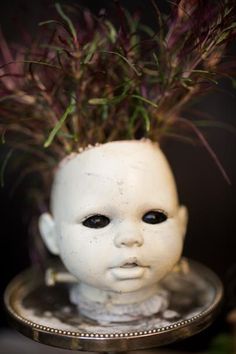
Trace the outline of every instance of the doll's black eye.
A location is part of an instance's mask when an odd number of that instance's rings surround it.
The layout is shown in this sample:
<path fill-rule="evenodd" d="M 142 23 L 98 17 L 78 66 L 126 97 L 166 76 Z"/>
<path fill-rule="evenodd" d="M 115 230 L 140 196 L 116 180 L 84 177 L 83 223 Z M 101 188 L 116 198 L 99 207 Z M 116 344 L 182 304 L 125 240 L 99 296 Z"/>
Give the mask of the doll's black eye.
<path fill-rule="evenodd" d="M 164 212 L 158 211 L 148 211 L 150 212 L 145 213 L 142 219 L 145 223 L 152 224 L 158 224 L 163 222 L 167 220 L 167 216 Z"/>
<path fill-rule="evenodd" d="M 84 220 L 82 224 L 87 227 L 92 228 L 103 228 L 107 226 L 110 223 L 110 219 L 107 217 L 106 216 L 97 214 L 98 215 L 93 215 L 89 217 L 85 220 Z"/>

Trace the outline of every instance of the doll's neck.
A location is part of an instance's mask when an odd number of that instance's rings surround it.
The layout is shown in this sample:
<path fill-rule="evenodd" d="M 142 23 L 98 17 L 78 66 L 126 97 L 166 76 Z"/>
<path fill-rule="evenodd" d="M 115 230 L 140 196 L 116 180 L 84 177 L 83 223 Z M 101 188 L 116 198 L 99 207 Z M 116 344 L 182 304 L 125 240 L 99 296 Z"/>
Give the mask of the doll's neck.
<path fill-rule="evenodd" d="M 129 292 L 125 293 L 109 291 L 96 288 L 84 283 L 79 283 L 77 290 L 82 298 L 89 300 L 87 301 L 103 303 L 105 304 L 109 302 L 120 305 L 125 304 L 125 305 L 134 303 L 138 303 L 142 302 L 151 297 L 158 291 L 158 286 L 155 284 L 143 289 L 138 290 L 134 292 Z"/>
<path fill-rule="evenodd" d="M 70 292 L 70 298 L 72 303 L 78 306 L 80 314 L 101 324 L 122 323 L 134 321 L 139 321 L 159 313 L 161 315 L 168 308 L 169 304 L 168 295 L 165 290 L 161 289 L 156 285 L 134 292 L 124 293 L 118 293 L 100 290 L 82 283 L 77 285 L 73 286 Z"/>

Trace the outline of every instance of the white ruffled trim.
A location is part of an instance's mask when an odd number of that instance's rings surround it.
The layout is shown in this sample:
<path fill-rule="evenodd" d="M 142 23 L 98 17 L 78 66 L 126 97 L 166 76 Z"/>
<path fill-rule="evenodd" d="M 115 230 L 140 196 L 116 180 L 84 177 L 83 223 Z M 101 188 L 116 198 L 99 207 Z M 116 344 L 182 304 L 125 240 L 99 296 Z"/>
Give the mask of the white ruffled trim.
<path fill-rule="evenodd" d="M 130 321 L 139 320 L 145 317 L 150 317 L 154 315 L 159 313 L 163 313 L 167 310 L 169 303 L 169 299 L 168 292 L 162 289 L 158 289 L 156 294 L 153 295 L 149 298 L 140 303 L 126 304 L 113 304 L 108 301 L 104 303 L 97 302 L 91 301 L 83 297 L 79 290 L 79 286 L 72 286 L 70 293 L 70 299 L 73 304 L 77 305 L 80 313 L 81 314 L 86 317 L 95 320 L 100 323 L 122 322 L 126 322 Z"/>

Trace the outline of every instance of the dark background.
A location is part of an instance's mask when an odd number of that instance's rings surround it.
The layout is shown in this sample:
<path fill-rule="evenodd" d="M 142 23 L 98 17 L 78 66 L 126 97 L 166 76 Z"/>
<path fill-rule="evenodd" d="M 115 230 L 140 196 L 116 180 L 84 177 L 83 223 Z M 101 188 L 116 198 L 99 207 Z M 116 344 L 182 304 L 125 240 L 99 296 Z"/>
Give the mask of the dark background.
<path fill-rule="evenodd" d="M 187 206 L 189 211 L 189 222 L 184 251 L 184 255 L 203 263 L 216 272 L 223 281 L 225 288 L 225 297 L 223 307 L 219 316 L 210 328 L 200 334 L 171 347 L 186 350 L 204 350 L 209 347 L 211 340 L 221 333 L 231 333 L 232 329 L 227 323 L 226 319 L 229 312 L 232 308 L 236 308 L 236 232 L 235 204 L 236 164 L 236 142 L 235 135 L 223 129 L 211 128 L 204 131 L 231 180 L 231 186 L 226 183 L 218 169 L 204 148 L 173 141 L 166 142 L 163 147 L 172 166 L 177 182 L 181 202 Z M 30 265 L 27 236 L 27 227 L 23 224 L 21 216 L 24 203 L 20 198 L 9 198 L 9 185 L 4 188 L 0 190 L 0 267 L 1 271 L 0 284 L 1 294 L 11 278 Z M 10 42 L 19 38 L 16 23 L 20 20 L 30 30 L 35 31 L 36 23 L 42 18 L 40 14 L 47 18 L 50 1 L 11 0 L 1 4 L 0 21 L 5 36 Z M 211 94 L 197 103 L 197 108 L 209 114 L 216 119 L 230 124 L 236 128 L 235 120 L 236 104 L 236 93 L 233 89 L 230 80 L 222 80 L 218 86 L 218 91 Z M 149 23 L 153 21 L 152 10 L 147 1 L 126 1 L 120 2 L 132 11 L 137 7 L 141 8 L 143 20 Z M 111 6 L 111 1 L 77 1 L 77 3 L 85 5 L 96 12 L 101 7 Z M 1 327 L 7 326 L 5 315 L 1 305 L 0 322 Z M 162 0 L 157 3 L 162 8 L 166 8 L 166 2 Z M 235 44 L 231 49 L 230 55 L 235 53 Z M 5 154 L 6 150 L 0 149 L 0 154 Z"/>

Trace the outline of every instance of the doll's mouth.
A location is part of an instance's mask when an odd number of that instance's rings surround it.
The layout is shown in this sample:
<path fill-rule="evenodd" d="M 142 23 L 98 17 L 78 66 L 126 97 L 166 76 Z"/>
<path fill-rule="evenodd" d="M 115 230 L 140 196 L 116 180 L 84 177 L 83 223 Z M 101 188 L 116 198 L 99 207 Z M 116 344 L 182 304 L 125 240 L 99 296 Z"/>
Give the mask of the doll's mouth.
<path fill-rule="evenodd" d="M 139 267 L 138 263 L 135 262 L 129 263 L 130 262 L 126 263 L 119 268 L 127 269 L 137 267 Z"/>
<path fill-rule="evenodd" d="M 147 266 L 143 264 L 135 257 L 134 257 L 127 259 L 119 265 L 118 266 L 119 268 L 128 269 L 137 267 L 146 268 L 147 268 Z"/>
<path fill-rule="evenodd" d="M 146 266 L 145 266 L 135 259 L 136 260 L 129 260 L 117 266 L 112 268 L 111 270 L 114 277 L 119 280 L 125 280 L 141 278 L 144 274 L 147 268 L 150 268 Z"/>

